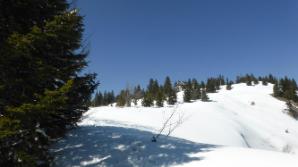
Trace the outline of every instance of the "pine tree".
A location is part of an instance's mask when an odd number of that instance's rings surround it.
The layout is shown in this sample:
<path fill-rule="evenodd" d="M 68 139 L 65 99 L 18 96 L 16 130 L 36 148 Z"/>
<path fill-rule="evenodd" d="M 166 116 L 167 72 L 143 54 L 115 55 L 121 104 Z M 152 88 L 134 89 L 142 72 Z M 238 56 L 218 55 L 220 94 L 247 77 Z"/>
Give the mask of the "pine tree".
<path fill-rule="evenodd" d="M 84 111 L 88 109 L 91 94 L 97 86 L 94 74 L 82 74 L 81 72 L 87 65 L 86 59 L 87 53 L 81 47 L 81 40 L 83 28 L 83 20 L 76 10 L 69 11 L 67 0 L 21 0 L 17 2 L 10 0 L 6 1 L 0 1 L 0 47 L 0 111 L 2 116 L 0 118 L 0 166 L 47 166 L 49 161 L 48 148 L 49 140 L 54 139 L 63 135 L 69 127 L 73 127 L 79 119 Z M 43 131 L 46 133 L 39 133 Z"/>

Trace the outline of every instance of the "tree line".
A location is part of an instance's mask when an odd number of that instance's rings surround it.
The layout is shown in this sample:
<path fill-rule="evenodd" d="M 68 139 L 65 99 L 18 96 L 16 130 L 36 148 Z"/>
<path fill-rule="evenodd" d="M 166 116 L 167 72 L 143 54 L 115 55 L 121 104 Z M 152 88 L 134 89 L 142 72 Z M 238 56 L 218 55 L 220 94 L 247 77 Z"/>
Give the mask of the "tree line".
<path fill-rule="evenodd" d="M 230 80 L 222 75 L 215 77 L 210 77 L 206 79 L 206 81 L 199 81 L 195 78 L 184 81 L 177 81 L 172 85 L 170 77 L 166 77 L 164 83 L 160 84 L 156 79 L 150 79 L 148 85 L 146 89 L 144 89 L 139 85 L 133 88 L 129 88 L 123 89 L 115 98 L 113 93 L 109 92 L 103 95 L 99 92 L 96 94 L 93 100 L 93 106 L 107 105 L 115 102 L 117 106 L 131 106 L 131 104 L 137 105 L 138 102 L 140 102 L 142 106 L 148 107 L 156 105 L 156 106 L 161 107 L 164 105 L 164 101 L 171 105 L 175 104 L 177 101 L 176 93 L 180 91 L 184 91 L 184 95 L 183 98 L 184 102 L 190 102 L 196 100 L 209 101 L 208 93 L 216 93 L 220 88 L 220 87 L 225 85 L 225 89 L 231 90 L 234 83 L 244 83 L 248 86 L 252 86 L 261 83 L 266 86 L 269 83 L 274 84 L 273 92 L 275 97 L 282 97 L 288 100 L 292 100 L 297 102 L 297 97 L 296 92 L 297 88 L 296 81 L 287 77 L 279 79 L 271 74 L 265 76 L 261 76 L 257 77 L 252 74 L 246 74 L 244 75 L 240 75 L 236 77 L 235 81 Z M 97 104 L 96 101 L 103 101 Z M 113 96 L 110 98 L 105 98 L 105 97 Z M 110 101 L 107 99 L 112 99 Z"/>
<path fill-rule="evenodd" d="M 292 101 L 296 102 L 298 101 L 297 92 L 297 84 L 295 80 L 293 79 L 287 78 L 289 77 L 285 77 L 283 78 L 278 79 L 280 80 L 276 80 L 276 82 L 273 88 L 273 92 L 275 97 L 280 97 L 284 98 L 288 100 L 292 100 Z"/>
<path fill-rule="evenodd" d="M 109 91 L 111 92 L 107 91 L 109 92 L 105 91 L 103 94 L 101 91 L 97 91 L 94 96 L 93 100 L 91 102 L 91 106 L 93 107 L 104 106 L 114 103 L 116 100 L 116 98 L 114 94 L 114 91 Z"/>

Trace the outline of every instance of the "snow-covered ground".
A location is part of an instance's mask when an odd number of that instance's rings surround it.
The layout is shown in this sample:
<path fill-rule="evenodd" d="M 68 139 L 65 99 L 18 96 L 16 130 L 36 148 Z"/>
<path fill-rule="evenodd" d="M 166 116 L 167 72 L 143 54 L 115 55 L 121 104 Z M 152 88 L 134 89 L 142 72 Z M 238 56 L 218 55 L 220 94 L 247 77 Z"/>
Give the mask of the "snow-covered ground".
<path fill-rule="evenodd" d="M 255 86 L 247 86 L 243 84 L 234 84 L 232 90 L 228 91 L 223 88 L 217 93 L 208 94 L 212 102 L 195 101 L 191 103 L 182 103 L 183 92 L 178 93 L 178 104 L 174 106 L 167 106 L 162 108 L 152 107 L 148 108 L 137 106 L 120 108 L 116 107 L 101 107 L 93 108 L 86 112 L 78 128 L 70 132 L 67 137 L 61 140 L 52 147 L 52 151 L 55 157 L 56 166 L 162 166 L 266 166 L 298 166 L 298 122 L 286 114 L 286 107 L 285 103 L 276 99 L 271 96 L 273 85 L 264 86 L 260 84 Z M 151 137 L 160 130 L 163 124 L 174 111 L 175 113 L 162 135 L 156 143 L 151 142 Z M 173 128 L 178 121 L 181 123 L 169 137 L 165 136 L 170 128 Z"/>

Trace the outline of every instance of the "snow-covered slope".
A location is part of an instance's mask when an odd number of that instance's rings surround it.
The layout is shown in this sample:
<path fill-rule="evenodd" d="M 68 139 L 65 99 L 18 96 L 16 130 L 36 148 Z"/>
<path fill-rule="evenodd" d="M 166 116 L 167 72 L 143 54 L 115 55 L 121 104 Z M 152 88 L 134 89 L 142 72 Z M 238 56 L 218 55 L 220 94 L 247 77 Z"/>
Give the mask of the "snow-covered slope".
<path fill-rule="evenodd" d="M 217 93 L 208 94 L 212 102 L 197 101 L 190 103 L 182 103 L 183 92 L 178 92 L 178 99 L 179 103 L 175 106 L 169 106 L 161 108 L 152 107 L 146 108 L 139 106 L 121 108 L 115 107 L 101 107 L 89 109 L 79 124 L 80 128 L 74 131 L 65 139 L 58 142 L 53 148 L 57 163 L 64 166 L 83 165 L 116 166 L 130 166 L 168 166 L 172 165 L 193 166 L 220 166 L 217 164 L 225 164 L 229 166 L 267 166 L 288 164 L 284 166 L 298 165 L 298 122 L 286 114 L 286 107 L 285 103 L 276 99 L 271 96 L 273 85 L 264 86 L 260 84 L 255 86 L 247 86 L 243 84 L 234 84 L 232 90 L 228 91 L 223 88 Z M 169 128 L 173 128 L 174 124 L 180 120 L 180 124 L 170 137 L 162 136 L 157 143 L 150 142 L 150 138 L 159 131 L 165 121 L 174 111 L 175 113 L 164 132 L 166 134 Z M 77 156 L 74 161 L 68 161 L 72 158 Z M 67 160 L 69 164 L 62 164 Z M 85 151 L 80 153 L 81 148 Z"/>

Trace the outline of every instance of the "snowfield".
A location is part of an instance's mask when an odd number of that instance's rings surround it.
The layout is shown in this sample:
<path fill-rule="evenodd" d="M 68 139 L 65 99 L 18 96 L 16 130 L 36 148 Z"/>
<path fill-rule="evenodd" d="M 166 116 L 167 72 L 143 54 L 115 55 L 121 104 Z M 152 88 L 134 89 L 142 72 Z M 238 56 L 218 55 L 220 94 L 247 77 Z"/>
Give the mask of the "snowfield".
<path fill-rule="evenodd" d="M 60 140 L 51 148 L 55 158 L 56 166 L 122 166 L 126 167 L 133 166 L 202 166 L 258 166 L 262 167 L 269 166 L 298 166 L 298 121 L 286 114 L 286 103 L 271 97 L 273 85 L 264 86 L 260 84 L 253 86 L 246 86 L 246 84 L 234 84 L 232 90 L 226 90 L 224 86 L 218 93 L 208 94 L 210 102 L 195 101 L 191 103 L 183 103 L 183 92 L 178 92 L 178 104 L 174 106 L 166 106 L 161 108 L 153 107 L 146 108 L 139 105 L 121 108 L 113 106 L 92 108 L 84 114 L 78 128 L 70 132 L 65 138 Z M 156 143 L 150 141 L 152 136 L 159 132 L 162 126 L 174 111 L 174 114 Z M 166 136 L 171 128 L 180 123 L 170 136 Z"/>

